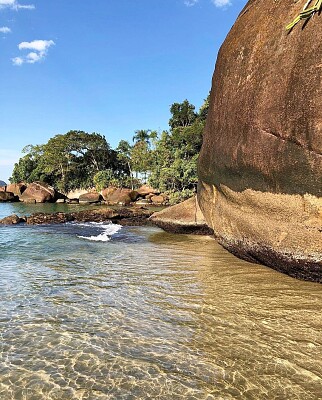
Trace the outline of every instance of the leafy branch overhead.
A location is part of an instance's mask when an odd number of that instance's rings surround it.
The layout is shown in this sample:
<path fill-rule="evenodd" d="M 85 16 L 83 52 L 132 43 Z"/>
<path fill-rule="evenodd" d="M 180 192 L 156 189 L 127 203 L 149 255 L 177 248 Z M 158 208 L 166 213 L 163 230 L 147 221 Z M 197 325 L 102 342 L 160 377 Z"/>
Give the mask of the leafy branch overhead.
<path fill-rule="evenodd" d="M 308 7 L 312 2 L 312 0 L 308 0 L 305 4 L 302 10 L 296 18 L 290 23 L 286 26 L 286 30 L 291 30 L 296 24 L 302 20 L 307 20 L 314 16 L 314 14 L 321 11 L 322 5 L 322 0 L 316 0 L 316 1 L 312 7 Z"/>

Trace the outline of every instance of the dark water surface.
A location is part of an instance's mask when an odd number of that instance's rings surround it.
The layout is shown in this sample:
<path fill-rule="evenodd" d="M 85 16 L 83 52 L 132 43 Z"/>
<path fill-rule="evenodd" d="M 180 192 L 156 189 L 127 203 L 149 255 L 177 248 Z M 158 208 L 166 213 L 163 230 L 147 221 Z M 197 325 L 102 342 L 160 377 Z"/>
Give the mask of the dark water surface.
<path fill-rule="evenodd" d="M 227 253 L 210 238 L 168 234 L 152 227 L 122 227 L 106 224 L 67 224 L 56 226 L 32 226 L 0 227 L 0 399 L 58 399 L 259 399 L 322 399 L 322 285 L 295 280 L 270 269 L 244 262 Z M 0 217 L 16 212 L 28 213 L 24 206 L 1 204 Z"/>

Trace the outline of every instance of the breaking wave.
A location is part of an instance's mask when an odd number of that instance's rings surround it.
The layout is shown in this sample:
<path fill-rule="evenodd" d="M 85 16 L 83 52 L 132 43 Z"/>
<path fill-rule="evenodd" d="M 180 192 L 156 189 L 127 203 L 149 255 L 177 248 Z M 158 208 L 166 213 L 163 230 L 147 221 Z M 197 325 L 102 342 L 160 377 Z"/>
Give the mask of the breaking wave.
<path fill-rule="evenodd" d="M 92 229 L 95 228 L 97 234 L 95 235 L 86 236 L 82 235 L 77 235 L 77 237 L 83 239 L 93 241 L 97 241 L 106 242 L 110 240 L 111 240 L 112 236 L 118 232 L 122 227 L 121 225 L 111 223 L 99 222 L 101 223 L 92 222 L 88 222 L 90 223 L 86 223 L 78 224 L 78 225 L 86 228 L 90 228 L 91 233 L 92 233 Z"/>

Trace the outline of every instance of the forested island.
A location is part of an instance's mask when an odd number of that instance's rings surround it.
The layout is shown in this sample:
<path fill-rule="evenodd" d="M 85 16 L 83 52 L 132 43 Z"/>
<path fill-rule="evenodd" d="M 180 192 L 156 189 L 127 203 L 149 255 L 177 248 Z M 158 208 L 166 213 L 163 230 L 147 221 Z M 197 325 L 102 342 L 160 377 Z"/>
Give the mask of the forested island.
<path fill-rule="evenodd" d="M 97 192 L 109 186 L 135 188 L 139 187 L 142 183 L 148 183 L 157 190 L 167 194 L 170 204 L 175 204 L 190 197 L 196 192 L 197 182 L 197 160 L 201 147 L 204 128 L 209 106 L 209 95 L 198 111 L 195 111 L 195 106 L 185 99 L 182 103 L 173 103 L 170 108 L 171 117 L 169 121 L 169 130 L 160 133 L 151 129 L 141 129 L 135 131 L 132 144 L 125 140 L 121 140 L 116 148 L 112 149 L 105 136 L 99 133 L 89 133 L 77 130 L 72 130 L 64 134 L 57 134 L 45 144 L 25 146 L 23 150 L 24 156 L 15 164 L 10 183 L 42 181 L 56 188 L 63 193 L 68 193 L 70 190 L 96 188 Z"/>

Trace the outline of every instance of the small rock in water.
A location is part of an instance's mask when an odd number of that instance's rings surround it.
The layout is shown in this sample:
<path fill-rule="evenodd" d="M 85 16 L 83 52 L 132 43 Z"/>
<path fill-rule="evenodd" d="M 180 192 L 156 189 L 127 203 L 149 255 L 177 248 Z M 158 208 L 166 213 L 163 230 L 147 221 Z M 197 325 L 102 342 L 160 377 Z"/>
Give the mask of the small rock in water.
<path fill-rule="evenodd" d="M 12 215 L 7 217 L 6 217 L 0 220 L 0 224 L 7 225 L 20 224 L 18 223 L 26 222 L 26 218 L 24 217 L 20 217 L 15 214 Z"/>

